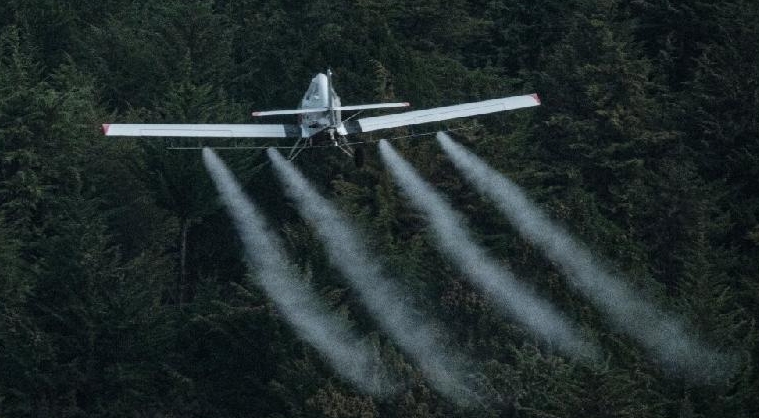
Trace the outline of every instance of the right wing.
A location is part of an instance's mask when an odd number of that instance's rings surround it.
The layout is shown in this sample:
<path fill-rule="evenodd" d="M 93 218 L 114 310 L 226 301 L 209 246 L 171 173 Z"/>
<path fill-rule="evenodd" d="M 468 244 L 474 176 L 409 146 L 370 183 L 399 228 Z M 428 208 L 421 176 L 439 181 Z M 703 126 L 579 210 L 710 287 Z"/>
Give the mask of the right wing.
<path fill-rule="evenodd" d="M 233 138 L 278 138 L 297 137 L 301 136 L 300 128 L 296 125 L 270 124 L 102 124 L 102 131 L 107 136 L 167 137 L 210 137 Z"/>
<path fill-rule="evenodd" d="M 498 112 L 540 105 L 540 100 L 536 93 L 531 95 L 517 96 L 471 103 L 401 113 L 360 119 L 345 124 L 348 133 L 358 133 L 418 124 L 441 121 L 451 119 Z"/>

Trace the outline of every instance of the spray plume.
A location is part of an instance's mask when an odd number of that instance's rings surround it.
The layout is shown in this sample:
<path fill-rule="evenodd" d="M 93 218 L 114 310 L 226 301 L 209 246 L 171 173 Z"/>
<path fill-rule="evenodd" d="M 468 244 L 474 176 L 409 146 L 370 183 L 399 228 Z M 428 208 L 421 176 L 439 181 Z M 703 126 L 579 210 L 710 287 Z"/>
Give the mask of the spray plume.
<path fill-rule="evenodd" d="M 415 310 L 410 295 L 393 285 L 391 280 L 383 274 L 381 265 L 369 258 L 368 250 L 359 238 L 360 232 L 331 202 L 319 195 L 300 172 L 274 149 L 269 149 L 268 153 L 276 173 L 284 185 L 286 193 L 296 204 L 300 213 L 313 227 L 324 244 L 331 261 L 353 285 L 363 303 L 376 318 L 378 322 L 413 360 L 438 391 L 461 404 L 468 404 L 478 398 L 473 389 L 465 382 L 468 373 L 461 369 L 461 363 L 472 363 L 459 354 L 445 353 L 446 340 L 441 334 L 438 326 Z"/>
<path fill-rule="evenodd" d="M 380 144 L 381 157 L 414 207 L 426 214 L 440 250 L 458 264 L 460 270 L 496 304 L 504 313 L 515 318 L 534 333 L 550 343 L 554 344 L 564 353 L 578 358 L 593 359 L 599 357 L 599 351 L 594 345 L 586 341 L 580 334 L 550 303 L 541 299 L 517 281 L 507 267 L 496 262 L 477 244 L 463 226 L 463 219 L 432 187 L 423 180 L 410 164 L 403 159 L 385 139 Z"/>
<path fill-rule="evenodd" d="M 725 377 L 732 364 L 726 357 L 706 347 L 687 333 L 684 324 L 664 312 L 652 303 L 640 298 L 629 285 L 605 271 L 588 249 L 576 241 L 558 225 L 550 221 L 538 207 L 530 201 L 517 185 L 490 167 L 482 160 L 455 142 L 446 133 L 438 132 L 437 140 L 453 162 L 468 180 L 482 193 L 488 196 L 524 237 L 542 249 L 547 258 L 561 266 L 571 284 L 600 308 L 614 324 L 636 339 L 664 363 L 694 378 Z"/>
<path fill-rule="evenodd" d="M 306 284 L 296 279 L 296 275 L 283 250 L 277 235 L 270 231 L 263 217 L 246 196 L 231 172 L 212 150 L 203 148 L 204 163 L 214 182 L 241 238 L 245 251 L 246 259 L 250 266 L 258 269 L 257 282 L 274 302 L 285 319 L 291 323 L 299 336 L 318 350 L 337 372 L 368 393 L 383 395 L 389 392 L 390 383 L 384 376 L 384 370 L 377 356 L 351 332 L 341 318 L 331 313 L 321 304 Z"/>

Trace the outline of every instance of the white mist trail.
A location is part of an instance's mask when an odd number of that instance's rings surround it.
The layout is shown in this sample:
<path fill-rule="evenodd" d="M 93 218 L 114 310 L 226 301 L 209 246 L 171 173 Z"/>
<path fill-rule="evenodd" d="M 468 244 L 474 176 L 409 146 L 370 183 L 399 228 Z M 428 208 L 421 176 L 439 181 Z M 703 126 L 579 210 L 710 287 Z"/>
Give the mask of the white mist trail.
<path fill-rule="evenodd" d="M 212 150 L 203 148 L 203 157 L 206 168 L 211 176 L 243 243 L 247 262 L 258 271 L 256 282 L 274 302 L 285 319 L 292 324 L 298 335 L 318 350 L 336 371 L 366 392 L 378 395 L 385 395 L 390 391 L 391 383 L 384 375 L 384 370 L 377 354 L 367 345 L 362 343 L 349 329 L 344 320 L 328 311 L 305 283 L 299 281 L 283 250 L 278 236 L 271 232 L 263 217 L 248 199 L 231 172 Z"/>
<path fill-rule="evenodd" d="M 484 249 L 478 246 L 463 225 L 462 217 L 428 184 L 419 175 L 410 164 L 403 159 L 386 140 L 381 140 L 380 145 L 381 156 L 412 205 L 425 214 L 431 227 L 440 250 L 454 261 L 465 275 L 493 301 L 498 308 L 524 325 L 536 335 L 553 344 L 563 352 L 575 357 L 587 359 L 595 359 L 599 357 L 599 350 L 592 344 L 548 302 L 540 298 L 518 281 L 505 265 L 500 264 L 487 255 Z"/>
<path fill-rule="evenodd" d="M 490 167 L 481 159 L 455 142 L 445 133 L 440 132 L 437 136 L 438 141 L 453 162 L 468 180 L 482 193 L 492 199 L 497 207 L 526 239 L 541 248 L 547 258 L 561 266 L 571 284 L 601 309 L 614 324 L 636 339 L 663 362 L 693 377 L 704 378 L 719 376 L 728 373 L 729 362 L 726 357 L 708 348 L 688 333 L 683 323 L 663 311 L 652 303 L 643 299 L 624 281 L 608 273 L 598 262 L 588 249 L 574 239 L 564 230 L 548 218 L 525 194 L 516 184 Z"/>
<path fill-rule="evenodd" d="M 304 176 L 276 150 L 269 148 L 268 153 L 276 173 L 284 185 L 286 193 L 296 204 L 300 213 L 313 227 L 325 246 L 332 264 L 339 269 L 355 288 L 364 304 L 379 323 L 399 345 L 414 361 L 436 389 L 458 402 L 469 403 L 478 397 L 466 382 L 467 376 L 473 373 L 462 369 L 463 364 L 471 363 L 460 354 L 453 354 L 446 350 L 446 340 L 442 335 L 439 327 L 414 309 L 411 295 L 399 288 L 383 273 L 380 264 L 370 258 L 370 253 L 360 239 L 361 232 L 329 201 L 317 193 Z"/>

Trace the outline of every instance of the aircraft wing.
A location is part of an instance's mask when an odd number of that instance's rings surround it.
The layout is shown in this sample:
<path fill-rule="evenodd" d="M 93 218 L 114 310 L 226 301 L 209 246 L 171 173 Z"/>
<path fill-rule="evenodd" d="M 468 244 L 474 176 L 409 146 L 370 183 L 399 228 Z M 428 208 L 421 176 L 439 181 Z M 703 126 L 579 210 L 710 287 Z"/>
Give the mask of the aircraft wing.
<path fill-rule="evenodd" d="M 296 125 L 270 124 L 103 124 L 102 128 L 105 136 L 169 137 L 210 137 L 233 138 L 278 138 L 297 137 L 301 136 L 300 128 Z"/>
<path fill-rule="evenodd" d="M 516 96 L 470 103 L 408 112 L 360 119 L 346 123 L 345 127 L 349 133 L 358 133 L 418 124 L 434 122 L 457 118 L 486 114 L 540 105 L 540 100 L 537 94 Z"/>

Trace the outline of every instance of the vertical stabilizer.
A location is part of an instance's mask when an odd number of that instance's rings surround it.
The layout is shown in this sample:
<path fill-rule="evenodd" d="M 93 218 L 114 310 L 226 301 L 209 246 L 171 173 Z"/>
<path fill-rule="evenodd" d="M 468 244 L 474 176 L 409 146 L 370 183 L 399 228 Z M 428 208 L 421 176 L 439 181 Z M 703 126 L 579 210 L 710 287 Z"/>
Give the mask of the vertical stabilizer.
<path fill-rule="evenodd" d="M 332 71 L 328 67 L 327 72 L 327 86 L 328 108 L 330 124 L 333 127 L 337 125 L 337 123 L 334 106 L 334 99 L 333 95 L 334 95 L 332 84 Z"/>

